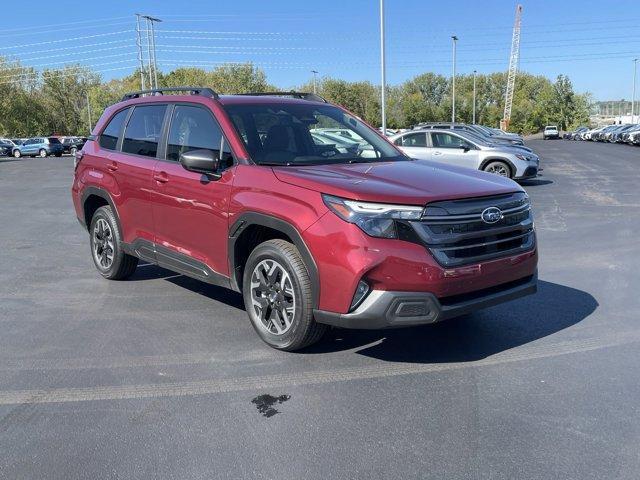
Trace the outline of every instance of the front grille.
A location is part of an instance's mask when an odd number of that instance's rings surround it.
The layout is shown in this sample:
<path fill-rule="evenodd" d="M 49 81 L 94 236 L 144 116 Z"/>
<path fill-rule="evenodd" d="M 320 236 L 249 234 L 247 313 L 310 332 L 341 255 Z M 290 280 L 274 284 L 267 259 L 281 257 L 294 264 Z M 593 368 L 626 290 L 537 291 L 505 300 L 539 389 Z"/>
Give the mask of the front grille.
<path fill-rule="evenodd" d="M 456 267 L 520 253 L 533 249 L 535 245 L 535 235 L 533 229 L 533 220 L 528 199 L 524 192 L 503 195 L 459 200 L 436 202 L 427 205 L 422 219 L 411 223 L 421 242 L 427 247 L 439 264 L 445 267 Z M 489 224 L 482 219 L 482 212 L 489 207 L 497 207 L 502 211 L 503 217 L 495 223 Z"/>

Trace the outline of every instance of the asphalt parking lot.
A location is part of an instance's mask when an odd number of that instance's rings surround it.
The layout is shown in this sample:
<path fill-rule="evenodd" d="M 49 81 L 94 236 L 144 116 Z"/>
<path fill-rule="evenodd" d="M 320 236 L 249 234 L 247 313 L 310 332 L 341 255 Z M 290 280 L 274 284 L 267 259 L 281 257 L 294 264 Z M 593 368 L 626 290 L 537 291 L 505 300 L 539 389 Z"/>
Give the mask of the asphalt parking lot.
<path fill-rule="evenodd" d="M 333 330 L 321 344 L 296 354 L 273 351 L 261 342 L 250 326 L 239 295 L 151 266 L 141 266 L 130 281 L 112 283 L 99 277 L 89 255 L 88 238 L 75 219 L 69 191 L 72 173 L 71 157 L 0 161 L 0 479 L 140 478 L 389 479 L 491 478 L 636 479 L 640 470 L 640 294 L 640 231 L 639 148 L 617 145 L 537 140 L 529 143 L 542 157 L 544 176 L 524 184 L 534 204 L 540 251 L 539 294 L 439 325 L 383 332 Z"/>

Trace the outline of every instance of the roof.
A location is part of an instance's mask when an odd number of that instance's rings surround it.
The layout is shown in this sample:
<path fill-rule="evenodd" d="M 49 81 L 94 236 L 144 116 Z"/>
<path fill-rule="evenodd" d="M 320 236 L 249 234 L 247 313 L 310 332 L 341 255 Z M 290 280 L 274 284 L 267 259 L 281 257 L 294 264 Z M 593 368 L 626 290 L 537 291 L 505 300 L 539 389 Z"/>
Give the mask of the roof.
<path fill-rule="evenodd" d="M 276 103 L 283 104 L 281 103 L 292 104 L 307 104 L 312 103 L 318 105 L 327 105 L 327 103 L 311 100 L 282 96 L 234 95 L 222 95 L 217 98 L 219 102 L 224 105 L 251 104 L 272 104 Z"/>

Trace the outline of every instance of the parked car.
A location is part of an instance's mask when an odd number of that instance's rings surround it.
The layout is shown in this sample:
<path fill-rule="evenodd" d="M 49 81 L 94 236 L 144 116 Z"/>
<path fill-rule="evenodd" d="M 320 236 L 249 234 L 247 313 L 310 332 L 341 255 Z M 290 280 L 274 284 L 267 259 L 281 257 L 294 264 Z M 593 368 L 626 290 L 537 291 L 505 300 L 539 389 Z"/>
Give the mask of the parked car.
<path fill-rule="evenodd" d="M 569 139 L 570 140 L 582 140 L 582 134 L 590 130 L 589 129 L 588 127 L 578 127 L 577 129 L 571 132 L 569 132 L 565 138 Z"/>
<path fill-rule="evenodd" d="M 527 153 L 513 147 L 488 142 L 480 137 L 461 130 L 441 130 L 431 129 L 422 131 L 414 131 L 394 136 L 389 139 L 409 156 L 413 158 L 480 170 L 519 180 L 533 178 L 538 175 L 539 167 L 539 157 L 533 153 Z"/>
<path fill-rule="evenodd" d="M 507 144 L 521 146 L 529 151 L 532 151 L 523 145 L 524 143 L 522 139 L 505 135 L 500 135 L 493 133 L 485 127 L 461 123 L 441 122 L 428 122 L 424 123 L 420 123 L 412 128 L 415 130 L 432 129 L 449 129 L 469 131 L 485 138 L 493 143 Z"/>
<path fill-rule="evenodd" d="M 63 153 L 68 153 L 75 156 L 76 152 L 82 149 L 86 141 L 87 140 L 80 137 L 64 137 L 60 140 L 63 146 Z"/>
<path fill-rule="evenodd" d="M 312 95 L 297 93 L 217 96 L 211 89 L 188 87 L 189 95 L 165 95 L 166 90 L 153 90 L 153 97 L 135 91 L 105 110 L 94 131 L 95 135 L 78 154 L 71 193 L 78 220 L 88 228 L 92 259 L 99 273 L 107 279 L 124 279 L 133 274 L 140 259 L 201 280 L 242 292 L 248 316 L 258 335 L 271 347 L 295 351 L 319 340 L 329 325 L 347 328 L 385 328 L 432 323 L 535 292 L 537 252 L 532 213 L 526 192 L 510 179 L 471 169 L 412 160 L 355 116 Z M 320 124 L 350 130 L 378 154 L 372 159 L 315 145 L 310 130 Z"/>
<path fill-rule="evenodd" d="M 63 147 L 59 139 L 55 137 L 35 137 L 27 140 L 22 144 L 14 147 L 12 151 L 12 155 L 17 158 L 24 156 L 29 156 L 33 157 L 37 156 L 42 157 L 46 157 L 50 155 L 54 155 L 59 158 L 63 152 Z"/>
<path fill-rule="evenodd" d="M 558 139 L 560 138 L 560 134 L 557 126 L 549 125 L 544 128 L 543 134 L 543 138 L 544 140 L 553 139 Z"/>
<path fill-rule="evenodd" d="M 0 138 L 0 156 L 11 156 L 13 149 L 16 145 L 9 139 L 4 138 Z"/>

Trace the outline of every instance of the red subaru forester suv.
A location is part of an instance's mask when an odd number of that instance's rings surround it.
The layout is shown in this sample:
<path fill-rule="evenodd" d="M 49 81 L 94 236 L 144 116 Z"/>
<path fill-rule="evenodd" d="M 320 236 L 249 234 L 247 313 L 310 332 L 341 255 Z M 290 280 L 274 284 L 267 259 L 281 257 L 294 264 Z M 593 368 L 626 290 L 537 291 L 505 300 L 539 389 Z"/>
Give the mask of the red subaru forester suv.
<path fill-rule="evenodd" d="M 250 319 L 259 336 L 273 348 L 296 351 L 319 340 L 329 325 L 363 329 L 397 327 L 432 323 L 536 292 L 537 243 L 528 196 L 518 184 L 501 176 L 408 158 L 362 120 L 316 95 L 295 92 L 221 96 L 207 88 L 185 87 L 131 93 L 106 110 L 82 151 L 77 153 L 72 195 L 77 217 L 88 230 L 93 261 L 102 276 L 116 281 L 134 274 L 139 258 L 193 278 L 241 292 Z"/>

